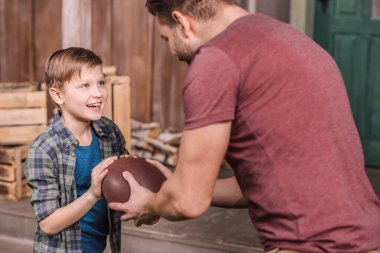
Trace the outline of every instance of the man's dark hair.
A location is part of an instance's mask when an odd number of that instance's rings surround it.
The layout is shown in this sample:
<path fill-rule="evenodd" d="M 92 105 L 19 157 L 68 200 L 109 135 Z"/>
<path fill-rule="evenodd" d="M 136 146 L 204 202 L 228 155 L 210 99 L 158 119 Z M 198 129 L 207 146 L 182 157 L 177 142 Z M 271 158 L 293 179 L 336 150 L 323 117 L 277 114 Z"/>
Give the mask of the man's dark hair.
<path fill-rule="evenodd" d="M 216 13 L 216 7 L 219 3 L 232 5 L 236 4 L 235 0 L 146 0 L 146 6 L 149 11 L 152 15 L 157 16 L 160 22 L 167 25 L 171 26 L 176 23 L 172 16 L 172 11 L 180 11 L 189 15 L 198 20 L 206 20 L 212 18 Z"/>

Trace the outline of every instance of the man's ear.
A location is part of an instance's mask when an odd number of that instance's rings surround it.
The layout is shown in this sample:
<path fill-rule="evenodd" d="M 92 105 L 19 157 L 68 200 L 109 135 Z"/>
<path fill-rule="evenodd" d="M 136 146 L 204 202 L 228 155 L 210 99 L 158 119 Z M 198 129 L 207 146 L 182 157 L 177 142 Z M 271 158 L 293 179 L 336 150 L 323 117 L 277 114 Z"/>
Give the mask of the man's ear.
<path fill-rule="evenodd" d="M 192 20 L 188 15 L 184 15 L 184 14 L 178 11 L 173 11 L 172 13 L 172 17 L 180 27 L 180 29 L 183 33 L 184 35 L 188 37 L 189 36 L 193 33 Z"/>
<path fill-rule="evenodd" d="M 62 105 L 63 103 L 63 101 L 61 95 L 61 91 L 59 89 L 55 88 L 51 87 L 53 88 L 49 88 L 49 93 L 54 102 L 58 105 Z"/>

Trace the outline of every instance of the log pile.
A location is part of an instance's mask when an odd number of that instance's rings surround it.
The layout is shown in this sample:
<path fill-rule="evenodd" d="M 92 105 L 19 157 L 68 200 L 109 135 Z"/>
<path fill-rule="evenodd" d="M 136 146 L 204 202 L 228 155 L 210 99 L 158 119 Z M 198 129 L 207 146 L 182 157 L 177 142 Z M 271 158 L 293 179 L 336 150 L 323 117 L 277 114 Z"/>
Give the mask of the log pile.
<path fill-rule="evenodd" d="M 161 131 L 159 123 L 155 122 L 147 123 L 143 123 L 132 119 L 131 122 L 131 126 L 132 130 L 131 135 L 131 143 L 132 147 L 131 154 L 135 155 L 139 157 L 154 159 L 159 161 L 168 167 L 173 168 L 175 167 L 177 162 L 178 156 L 178 150 L 182 133 L 180 132 L 172 132 L 169 130 Z"/>

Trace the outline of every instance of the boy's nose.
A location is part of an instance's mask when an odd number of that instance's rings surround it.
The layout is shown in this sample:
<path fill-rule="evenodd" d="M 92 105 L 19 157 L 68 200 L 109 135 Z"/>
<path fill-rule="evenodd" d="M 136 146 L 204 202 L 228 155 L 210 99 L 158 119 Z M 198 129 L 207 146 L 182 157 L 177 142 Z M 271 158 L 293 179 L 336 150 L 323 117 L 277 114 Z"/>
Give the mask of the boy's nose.
<path fill-rule="evenodd" d="M 100 97 L 101 95 L 102 94 L 100 89 L 101 89 L 98 85 L 94 85 L 96 86 L 92 86 L 94 87 L 92 91 L 92 95 L 95 97 Z"/>

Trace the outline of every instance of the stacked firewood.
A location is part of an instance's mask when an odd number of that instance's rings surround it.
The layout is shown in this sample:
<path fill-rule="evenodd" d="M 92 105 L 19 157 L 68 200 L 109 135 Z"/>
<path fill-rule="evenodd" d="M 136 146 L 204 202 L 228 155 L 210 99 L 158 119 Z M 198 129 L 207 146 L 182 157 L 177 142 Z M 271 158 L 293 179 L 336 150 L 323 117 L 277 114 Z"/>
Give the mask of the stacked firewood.
<path fill-rule="evenodd" d="M 172 168 L 176 166 L 178 155 L 178 150 L 182 133 L 180 132 L 172 132 L 168 130 L 162 131 L 161 130 L 159 123 L 155 122 L 147 123 L 143 123 L 132 119 L 131 122 L 131 126 L 132 130 L 131 135 L 131 142 L 132 148 L 131 153 L 136 156 L 144 158 L 148 158 L 160 161 L 165 165 Z"/>

